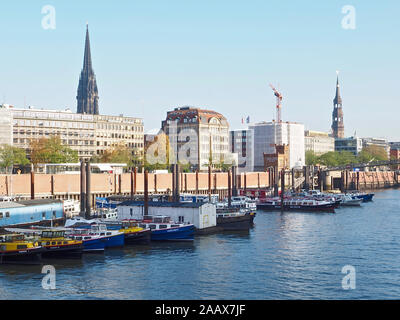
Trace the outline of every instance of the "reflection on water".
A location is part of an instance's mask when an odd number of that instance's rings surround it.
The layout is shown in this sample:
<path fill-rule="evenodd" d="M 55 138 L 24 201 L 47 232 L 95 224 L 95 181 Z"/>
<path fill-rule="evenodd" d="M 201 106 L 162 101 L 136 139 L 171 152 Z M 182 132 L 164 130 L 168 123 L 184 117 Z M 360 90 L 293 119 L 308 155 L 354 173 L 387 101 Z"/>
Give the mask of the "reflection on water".
<path fill-rule="evenodd" d="M 257 214 L 254 228 L 244 232 L 225 232 L 195 237 L 195 242 L 161 242 L 108 250 L 103 254 L 85 254 L 81 260 L 45 260 L 44 264 L 53 264 L 56 269 L 57 290 L 44 290 L 41 286 L 42 279 L 41 266 L 0 266 L 0 294 L 3 299 L 322 299 L 391 299 L 400 297 L 400 247 L 400 222 L 398 218 L 400 206 L 400 189 L 377 192 L 374 202 L 364 204 L 359 208 L 340 208 L 333 214 L 278 212 Z M 342 277 L 341 268 L 346 265 L 354 265 L 357 273 L 356 290 L 342 290 L 341 285 Z"/>

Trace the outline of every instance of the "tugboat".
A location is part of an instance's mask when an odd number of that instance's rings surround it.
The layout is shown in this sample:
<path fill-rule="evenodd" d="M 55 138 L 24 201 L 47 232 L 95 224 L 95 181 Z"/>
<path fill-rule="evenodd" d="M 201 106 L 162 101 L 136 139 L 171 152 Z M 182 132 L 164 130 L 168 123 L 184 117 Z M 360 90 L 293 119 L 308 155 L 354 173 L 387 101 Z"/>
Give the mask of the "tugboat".
<path fill-rule="evenodd" d="M 46 249 L 42 248 L 38 242 L 26 241 L 24 235 L 20 234 L 8 234 L 0 236 L 0 264 L 40 264 L 41 260 L 41 255 Z"/>
<path fill-rule="evenodd" d="M 195 228 L 193 224 L 174 223 L 170 221 L 170 217 L 166 216 L 145 216 L 143 220 L 139 223 L 139 227 L 151 230 L 151 241 L 193 241 Z"/>
<path fill-rule="evenodd" d="M 42 258 L 81 258 L 83 250 L 83 242 L 78 240 L 74 240 L 66 237 L 64 230 L 43 230 L 38 240 L 41 244 L 42 247 L 46 249 L 42 254 Z"/>

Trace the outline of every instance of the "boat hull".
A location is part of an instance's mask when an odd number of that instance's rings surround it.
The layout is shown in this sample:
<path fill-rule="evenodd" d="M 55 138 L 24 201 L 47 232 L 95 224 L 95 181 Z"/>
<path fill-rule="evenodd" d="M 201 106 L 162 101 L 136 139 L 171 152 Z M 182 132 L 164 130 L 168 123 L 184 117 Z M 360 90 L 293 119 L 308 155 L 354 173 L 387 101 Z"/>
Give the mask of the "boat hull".
<path fill-rule="evenodd" d="M 305 212 L 327 212 L 334 213 L 335 211 L 336 204 L 332 203 L 329 204 L 317 205 L 299 206 L 301 205 L 285 205 L 283 209 L 283 211 Z M 260 203 L 258 204 L 257 205 L 257 209 L 263 211 L 277 211 L 282 210 L 281 205 L 277 205 Z"/>
<path fill-rule="evenodd" d="M 42 254 L 45 250 L 44 248 L 36 248 L 34 249 L 24 250 L 12 252 L 1 252 L 0 255 L 0 264 L 16 264 L 33 265 L 40 264 L 41 260 Z"/>
<path fill-rule="evenodd" d="M 123 247 L 125 243 L 124 233 L 121 233 L 120 234 L 111 236 L 109 236 L 102 238 L 102 240 L 104 243 L 106 249 L 109 248 L 119 247 Z"/>
<path fill-rule="evenodd" d="M 248 230 L 253 224 L 254 214 L 244 214 L 246 215 L 236 216 L 230 216 L 222 217 L 224 216 L 217 217 L 217 227 L 220 227 L 224 229 L 222 230 L 228 230 L 232 231 L 237 230 Z"/>
<path fill-rule="evenodd" d="M 148 244 L 151 240 L 151 236 L 152 234 L 150 230 L 142 230 L 144 231 L 140 231 L 131 233 L 126 233 L 125 236 L 125 243 L 128 244 Z"/>
<path fill-rule="evenodd" d="M 360 195 L 356 195 L 355 198 L 363 200 L 361 201 L 363 202 L 368 202 L 372 201 L 374 194 L 370 193 L 371 194 Z"/>
<path fill-rule="evenodd" d="M 82 257 L 83 249 L 83 244 L 74 244 L 70 245 L 64 245 L 43 247 L 46 249 L 42 254 L 42 257 L 45 258 L 60 258 L 60 259 L 64 258 L 79 259 Z"/>
<path fill-rule="evenodd" d="M 193 225 L 188 225 L 190 226 L 185 226 L 181 227 L 166 229 L 156 230 L 152 230 L 151 233 L 151 241 L 193 241 L 194 239 L 194 231 L 195 229 Z"/>
<path fill-rule="evenodd" d="M 105 243 L 101 238 L 97 238 L 95 239 L 87 240 L 83 241 L 83 252 L 88 253 L 100 253 L 104 252 L 105 248 Z"/>

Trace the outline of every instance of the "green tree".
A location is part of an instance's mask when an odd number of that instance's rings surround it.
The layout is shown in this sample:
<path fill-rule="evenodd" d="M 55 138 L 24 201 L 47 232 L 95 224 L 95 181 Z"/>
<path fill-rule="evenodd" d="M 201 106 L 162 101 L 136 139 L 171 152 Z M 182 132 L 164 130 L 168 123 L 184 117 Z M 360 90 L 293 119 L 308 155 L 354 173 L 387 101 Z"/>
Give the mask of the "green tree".
<path fill-rule="evenodd" d="M 305 152 L 305 159 L 306 165 L 317 165 L 319 160 L 318 158 L 312 150 L 309 150 Z"/>
<path fill-rule="evenodd" d="M 31 161 L 34 165 L 41 163 L 73 163 L 78 162 L 78 153 L 76 150 L 72 150 L 70 147 L 63 145 L 59 136 L 53 136 L 49 138 L 42 138 L 37 140 L 33 140 L 30 144 L 31 154 Z"/>
<path fill-rule="evenodd" d="M 6 171 L 7 173 L 11 171 L 14 165 L 19 165 L 24 166 L 29 164 L 30 163 L 26 156 L 26 154 L 25 150 L 20 148 L 5 144 L 4 144 L 0 146 L 0 167 Z"/>
<path fill-rule="evenodd" d="M 365 163 L 366 162 L 375 161 L 379 161 L 388 160 L 388 156 L 386 151 L 383 147 L 377 146 L 367 146 L 362 149 L 362 150 L 358 155 L 359 162 Z"/>
<path fill-rule="evenodd" d="M 126 163 L 128 167 L 134 167 L 142 162 L 141 157 L 134 155 L 135 152 L 127 147 L 123 144 L 118 145 L 107 149 L 102 155 L 98 155 L 91 158 L 92 162 L 103 163 Z"/>

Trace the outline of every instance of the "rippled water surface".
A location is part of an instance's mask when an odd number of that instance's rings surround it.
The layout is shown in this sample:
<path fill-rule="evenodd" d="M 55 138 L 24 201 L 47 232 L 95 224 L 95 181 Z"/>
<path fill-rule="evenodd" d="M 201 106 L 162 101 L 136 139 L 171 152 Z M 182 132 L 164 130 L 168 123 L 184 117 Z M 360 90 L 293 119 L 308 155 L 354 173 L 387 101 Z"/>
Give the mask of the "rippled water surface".
<path fill-rule="evenodd" d="M 400 298 L 400 190 L 387 190 L 376 193 L 373 203 L 365 203 L 359 208 L 340 208 L 333 214 L 301 213 L 268 213 L 258 212 L 254 228 L 247 232 L 233 232 L 197 237 L 194 243 L 162 243 L 145 246 L 133 246 L 122 249 L 109 250 L 103 255 L 84 255 L 82 261 L 51 260 L 44 263 L 54 265 L 56 269 L 56 290 L 44 290 L 41 285 L 43 277 L 40 266 L 0 266 L 0 299 L 396 299 Z M 343 290 L 341 269 L 346 265 L 354 266 L 356 271 L 356 290 Z"/>

